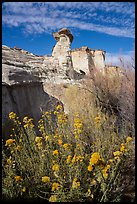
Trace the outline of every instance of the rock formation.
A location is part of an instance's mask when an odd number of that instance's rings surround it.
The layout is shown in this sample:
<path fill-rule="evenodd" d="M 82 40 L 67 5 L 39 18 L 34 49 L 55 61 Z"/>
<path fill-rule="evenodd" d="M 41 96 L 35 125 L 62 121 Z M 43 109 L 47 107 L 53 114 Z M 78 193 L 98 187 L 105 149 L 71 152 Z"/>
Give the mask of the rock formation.
<path fill-rule="evenodd" d="M 103 69 L 105 66 L 104 60 L 105 52 L 101 50 L 92 50 L 87 47 L 83 47 L 76 49 L 71 50 L 71 44 L 73 40 L 73 36 L 67 28 L 64 28 L 52 34 L 56 41 L 55 47 L 54 45 L 51 56 L 38 56 L 22 49 L 17 47 L 11 48 L 3 45 L 2 48 L 2 113 L 2 121 L 4 125 L 8 119 L 8 114 L 12 111 L 16 112 L 19 116 L 21 118 L 27 115 L 34 118 L 37 121 L 40 117 L 42 112 L 55 108 L 55 104 L 60 102 L 59 100 L 51 96 L 45 92 L 46 88 L 46 83 L 56 84 L 65 83 L 71 83 L 79 80 L 83 78 L 87 75 L 92 74 L 92 70 L 99 68 Z M 43 90 L 43 83 L 45 84 Z"/>

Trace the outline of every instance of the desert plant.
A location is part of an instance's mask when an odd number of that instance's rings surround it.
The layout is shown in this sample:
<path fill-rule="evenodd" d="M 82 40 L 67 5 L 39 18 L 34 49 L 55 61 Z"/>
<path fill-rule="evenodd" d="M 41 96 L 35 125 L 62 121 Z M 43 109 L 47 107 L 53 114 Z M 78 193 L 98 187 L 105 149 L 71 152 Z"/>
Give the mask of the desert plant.
<path fill-rule="evenodd" d="M 132 158 L 134 147 L 133 138 L 129 136 L 119 137 L 114 130 L 113 123 L 108 126 L 109 122 L 109 118 L 99 112 L 98 115 L 92 115 L 91 119 L 91 129 L 88 130 L 91 141 L 89 145 L 89 138 L 85 137 L 84 122 L 78 113 L 73 115 L 73 121 L 62 110 L 62 106 L 58 105 L 55 112 L 57 125 L 52 127 L 52 118 L 50 112 L 45 112 L 39 122 L 39 135 L 36 135 L 34 128 L 33 119 L 26 116 L 21 123 L 15 113 L 10 113 L 9 117 L 16 125 L 17 132 L 14 128 L 12 134 L 3 145 L 2 183 L 3 191 L 3 199 L 17 199 L 22 198 L 30 200 L 33 198 L 35 200 L 39 198 L 42 199 L 46 199 L 50 202 L 66 202 L 81 201 L 79 202 L 91 201 L 104 202 L 109 201 L 116 202 L 120 201 L 124 190 L 124 186 L 121 187 L 123 175 L 122 172 L 123 167 L 127 168 L 123 165 L 128 165 L 129 158 Z"/>

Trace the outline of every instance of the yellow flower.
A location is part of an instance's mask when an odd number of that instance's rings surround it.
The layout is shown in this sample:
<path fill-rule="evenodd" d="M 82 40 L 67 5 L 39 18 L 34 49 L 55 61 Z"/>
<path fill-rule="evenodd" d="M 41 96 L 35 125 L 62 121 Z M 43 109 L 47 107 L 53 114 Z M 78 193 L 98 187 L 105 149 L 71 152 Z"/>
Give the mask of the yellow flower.
<path fill-rule="evenodd" d="M 45 115 L 49 115 L 50 114 L 47 110 L 45 113 Z"/>
<path fill-rule="evenodd" d="M 36 137 L 35 140 L 36 143 L 40 143 L 42 141 L 42 137 Z"/>
<path fill-rule="evenodd" d="M 24 126 L 25 129 L 30 127 L 33 128 L 35 126 L 31 123 L 32 124 L 26 123 Z"/>
<path fill-rule="evenodd" d="M 26 187 L 23 187 L 22 192 L 26 192 Z"/>
<path fill-rule="evenodd" d="M 67 150 L 68 150 L 70 146 L 71 145 L 67 143 L 62 146 Z"/>
<path fill-rule="evenodd" d="M 49 136 L 46 136 L 46 141 L 49 140 Z"/>
<path fill-rule="evenodd" d="M 9 118 L 11 119 L 15 119 L 17 117 L 16 114 L 17 113 L 12 112 L 10 113 L 9 114 Z"/>
<path fill-rule="evenodd" d="M 33 122 L 32 124 L 33 119 L 32 118 L 28 118 L 28 116 L 24 117 L 23 120 L 24 124 L 25 122 L 24 127 L 25 129 L 30 127 L 33 128 L 34 126 Z"/>
<path fill-rule="evenodd" d="M 86 197 L 89 197 L 91 194 L 91 190 L 89 188 L 88 191 L 86 193 Z"/>
<path fill-rule="evenodd" d="M 108 173 L 105 172 L 104 174 L 103 172 L 103 176 L 106 180 L 108 177 Z"/>
<path fill-rule="evenodd" d="M 125 145 L 123 144 L 121 144 L 120 151 L 123 152 L 126 150 Z"/>
<path fill-rule="evenodd" d="M 106 180 L 108 176 L 108 170 L 110 169 L 110 165 L 106 165 L 104 169 L 102 170 L 103 176 Z"/>
<path fill-rule="evenodd" d="M 25 129 L 29 127 L 29 124 L 25 124 L 24 127 Z"/>
<path fill-rule="evenodd" d="M 121 152 L 119 151 L 115 151 L 117 152 L 113 152 L 113 154 L 116 158 L 116 156 L 120 156 L 121 154 Z"/>
<path fill-rule="evenodd" d="M 15 178 L 16 182 L 21 181 L 23 180 L 21 176 L 15 176 Z"/>
<path fill-rule="evenodd" d="M 59 145 L 63 145 L 61 144 L 63 143 L 61 139 L 59 139 L 58 142 Z"/>
<path fill-rule="evenodd" d="M 53 171 L 59 171 L 59 165 L 58 164 L 54 164 L 52 168 Z"/>
<path fill-rule="evenodd" d="M 63 107 L 60 105 L 59 104 L 56 108 L 56 110 L 63 110 Z"/>
<path fill-rule="evenodd" d="M 70 163 L 71 159 L 72 156 L 70 155 L 68 155 L 66 162 L 67 164 Z"/>
<path fill-rule="evenodd" d="M 50 182 L 50 177 L 46 176 L 42 177 L 42 182 L 43 182 L 45 183 Z"/>
<path fill-rule="evenodd" d="M 84 157 L 79 155 L 79 156 L 76 157 L 76 160 L 79 161 L 83 161 Z"/>
<path fill-rule="evenodd" d="M 56 195 L 52 195 L 49 199 L 49 202 L 56 202 L 57 200 L 57 199 Z"/>
<path fill-rule="evenodd" d="M 83 125 L 80 118 L 77 116 L 74 118 L 74 133 L 76 138 L 77 138 L 76 135 L 81 133 L 82 131 Z"/>
<path fill-rule="evenodd" d="M 41 118 L 38 122 L 40 125 L 40 123 L 43 124 L 44 122 Z"/>
<path fill-rule="evenodd" d="M 88 167 L 88 171 L 92 171 L 93 170 L 93 166 L 89 165 Z"/>
<path fill-rule="evenodd" d="M 54 115 L 56 115 L 60 112 L 55 111 L 54 110 Z"/>
<path fill-rule="evenodd" d="M 15 141 L 15 139 L 8 139 L 7 141 L 6 139 L 6 143 L 5 146 L 11 146 Z"/>
<path fill-rule="evenodd" d="M 114 160 L 113 159 L 109 159 L 109 161 L 111 164 Z"/>
<path fill-rule="evenodd" d="M 120 161 L 120 157 L 119 156 L 115 156 L 115 160 Z"/>
<path fill-rule="evenodd" d="M 73 165 L 76 161 L 76 155 L 74 155 L 74 157 L 72 159 L 72 163 Z"/>
<path fill-rule="evenodd" d="M 109 168 L 110 170 L 110 165 L 109 164 L 105 167 L 107 171 Z"/>
<path fill-rule="evenodd" d="M 51 191 L 59 190 L 58 189 L 60 185 L 59 184 L 59 183 L 54 182 L 52 185 L 52 187 Z"/>
<path fill-rule="evenodd" d="M 33 118 L 29 118 L 27 122 L 30 123 L 33 121 Z"/>
<path fill-rule="evenodd" d="M 128 136 L 126 139 L 126 143 L 130 142 L 132 139 L 132 137 Z"/>
<path fill-rule="evenodd" d="M 23 118 L 23 122 L 26 123 L 27 123 L 28 119 L 28 117 L 27 116 Z"/>
<path fill-rule="evenodd" d="M 7 164 L 11 164 L 12 162 L 11 158 L 7 159 Z"/>
<path fill-rule="evenodd" d="M 75 177 L 72 183 L 72 188 L 76 188 L 80 187 L 80 182 L 77 181 L 77 177 L 76 179 Z"/>
<path fill-rule="evenodd" d="M 97 163 L 101 158 L 99 153 L 98 152 L 94 152 L 91 157 L 90 160 L 90 165 L 92 165 L 97 164 Z"/>
<path fill-rule="evenodd" d="M 58 138 L 58 134 L 56 134 L 55 133 L 54 138 Z"/>
<path fill-rule="evenodd" d="M 78 129 L 81 129 L 83 127 L 82 123 L 74 123 L 74 127 Z"/>
<path fill-rule="evenodd" d="M 58 150 L 54 150 L 53 153 L 53 155 L 58 155 L 59 154 Z"/>
<path fill-rule="evenodd" d="M 44 126 L 41 126 L 39 129 L 40 133 L 41 132 L 45 130 Z"/>

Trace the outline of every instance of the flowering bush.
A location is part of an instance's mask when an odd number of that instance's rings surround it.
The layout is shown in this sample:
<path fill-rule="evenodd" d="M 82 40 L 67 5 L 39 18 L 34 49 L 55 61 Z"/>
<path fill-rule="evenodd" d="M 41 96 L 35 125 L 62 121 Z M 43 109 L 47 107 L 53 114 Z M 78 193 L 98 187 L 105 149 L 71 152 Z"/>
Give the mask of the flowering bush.
<path fill-rule="evenodd" d="M 69 116 L 63 112 L 61 106 L 57 106 L 57 108 L 54 112 L 57 118 L 57 124 L 52 126 L 51 112 L 46 112 L 38 122 L 39 135 L 36 134 L 32 118 L 25 117 L 21 123 L 15 113 L 10 113 L 9 118 L 15 122 L 18 128 L 18 134 L 13 131 L 12 135 L 3 145 L 2 177 L 3 199 L 16 199 L 21 198 L 28 199 L 46 199 L 50 202 L 71 202 L 76 201 L 83 202 L 90 201 L 105 202 L 109 201 L 113 202 L 117 202 L 121 200 L 125 189 L 122 185 L 122 180 L 124 177 L 122 170 L 127 165 L 132 156 L 134 147 L 133 138 L 129 136 L 125 137 L 121 137 L 115 132 L 114 127 L 108 125 L 109 119 L 108 120 L 100 113 L 91 117 L 91 128 L 89 138 L 85 137 L 84 120 L 83 122 L 78 113 L 74 115 L 72 125 L 69 119 Z"/>

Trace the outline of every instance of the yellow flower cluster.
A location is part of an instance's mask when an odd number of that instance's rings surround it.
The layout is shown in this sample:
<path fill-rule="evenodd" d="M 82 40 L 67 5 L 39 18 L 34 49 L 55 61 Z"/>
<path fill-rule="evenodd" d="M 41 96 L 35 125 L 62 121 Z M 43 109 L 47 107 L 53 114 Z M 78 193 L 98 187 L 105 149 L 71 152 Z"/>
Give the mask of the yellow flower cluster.
<path fill-rule="evenodd" d="M 57 199 L 56 195 L 52 195 L 49 199 L 49 202 L 56 202 L 57 200 Z"/>
<path fill-rule="evenodd" d="M 52 170 L 55 171 L 59 171 L 59 165 L 58 164 L 54 164 L 52 167 Z"/>
<path fill-rule="evenodd" d="M 128 136 L 126 139 L 126 143 L 130 143 L 128 142 L 132 141 L 132 137 Z"/>
<path fill-rule="evenodd" d="M 69 154 L 66 160 L 66 163 L 69 164 L 71 160 L 72 156 L 70 155 Z"/>
<path fill-rule="evenodd" d="M 76 188 L 80 187 L 80 182 L 76 180 L 78 179 L 76 178 L 74 178 L 72 183 L 72 187 L 73 189 Z"/>
<path fill-rule="evenodd" d="M 26 187 L 23 187 L 22 190 L 22 192 L 26 192 Z"/>
<path fill-rule="evenodd" d="M 91 156 L 91 157 L 89 161 L 88 171 L 92 171 L 94 166 L 94 165 L 99 164 L 100 167 L 102 167 L 102 165 L 104 162 L 99 153 L 98 152 L 94 152 Z"/>
<path fill-rule="evenodd" d="M 36 137 L 35 140 L 36 143 L 41 143 L 42 141 L 42 137 Z"/>
<path fill-rule="evenodd" d="M 8 139 L 7 141 L 6 139 L 6 143 L 5 146 L 9 146 L 10 148 L 11 144 L 12 146 L 15 141 L 15 139 Z"/>
<path fill-rule="evenodd" d="M 58 123 L 61 124 L 66 124 L 68 120 L 68 115 L 63 112 L 61 113 L 60 113 L 57 115 L 58 119 Z"/>
<path fill-rule="evenodd" d="M 84 156 L 77 155 L 79 156 L 74 155 L 71 162 L 73 165 L 74 163 L 79 161 L 82 162 L 84 158 Z"/>
<path fill-rule="evenodd" d="M 53 153 L 53 155 L 58 155 L 59 153 L 59 151 L 58 150 L 54 150 Z"/>
<path fill-rule="evenodd" d="M 52 188 L 51 191 L 53 191 L 58 190 L 58 189 L 60 185 L 61 184 L 55 182 L 52 184 Z"/>
<path fill-rule="evenodd" d="M 123 143 L 122 142 L 120 149 L 121 152 L 125 152 L 126 150 L 125 144 Z"/>
<path fill-rule="evenodd" d="M 115 159 L 119 159 L 122 154 L 122 152 L 118 151 L 117 151 L 113 152 L 113 154 Z"/>
<path fill-rule="evenodd" d="M 76 138 L 77 138 L 77 134 L 78 136 L 82 131 L 83 125 L 81 121 L 81 120 L 77 114 L 76 117 L 74 119 L 74 133 Z"/>
<path fill-rule="evenodd" d="M 121 144 L 120 149 L 120 151 L 117 151 L 113 152 L 113 154 L 115 158 L 116 159 L 120 159 L 120 155 L 121 157 L 122 153 L 127 152 L 126 144 L 127 145 L 131 140 L 132 142 L 132 137 L 128 136 L 126 139 L 126 142 Z"/>
<path fill-rule="evenodd" d="M 58 141 L 59 146 L 60 144 L 61 146 L 63 142 L 60 138 Z"/>
<path fill-rule="evenodd" d="M 23 180 L 21 176 L 15 176 L 15 181 L 18 182 Z"/>
<path fill-rule="evenodd" d="M 32 118 L 28 118 L 27 116 L 23 118 L 23 122 L 25 123 L 24 126 L 25 129 L 29 128 L 33 128 L 34 126 L 33 122 L 32 124 L 33 119 Z"/>
<path fill-rule="evenodd" d="M 11 119 L 15 119 L 17 117 L 16 113 L 12 112 L 9 113 L 9 118 Z"/>
<path fill-rule="evenodd" d="M 90 161 L 90 165 L 94 165 L 98 163 L 99 160 L 101 160 L 100 154 L 98 152 L 94 152 L 91 156 Z"/>
<path fill-rule="evenodd" d="M 76 157 L 77 158 L 75 154 L 74 157 L 72 159 L 72 163 L 73 165 L 76 161 Z"/>
<path fill-rule="evenodd" d="M 38 148 L 38 149 L 42 149 L 42 139 L 44 138 L 40 137 L 36 137 L 35 140 L 36 144 Z"/>
<path fill-rule="evenodd" d="M 103 176 L 106 180 L 108 176 L 108 170 L 110 169 L 110 165 L 106 165 L 104 169 L 102 170 Z"/>
<path fill-rule="evenodd" d="M 22 190 L 22 192 L 26 192 L 26 187 L 23 187 Z"/>
<path fill-rule="evenodd" d="M 56 109 L 57 111 L 62 110 L 63 110 L 63 109 L 62 105 L 57 105 Z"/>
<path fill-rule="evenodd" d="M 38 124 L 39 131 L 43 134 L 45 133 L 45 130 L 43 118 L 42 120 L 41 118 L 38 122 L 39 126 Z"/>
<path fill-rule="evenodd" d="M 51 112 L 46 111 L 43 116 L 44 118 L 46 116 L 47 119 L 50 119 L 51 117 Z"/>
<path fill-rule="evenodd" d="M 12 164 L 12 161 L 10 156 L 7 160 L 7 164 Z"/>
<path fill-rule="evenodd" d="M 63 146 L 65 150 L 69 150 L 71 145 L 72 144 L 67 143 L 66 142 Z"/>
<path fill-rule="evenodd" d="M 93 170 L 93 166 L 91 165 L 88 166 L 88 171 L 92 171 Z"/>
<path fill-rule="evenodd" d="M 49 182 L 50 182 L 50 177 L 46 176 L 43 176 L 42 178 L 42 182 L 46 183 Z"/>

